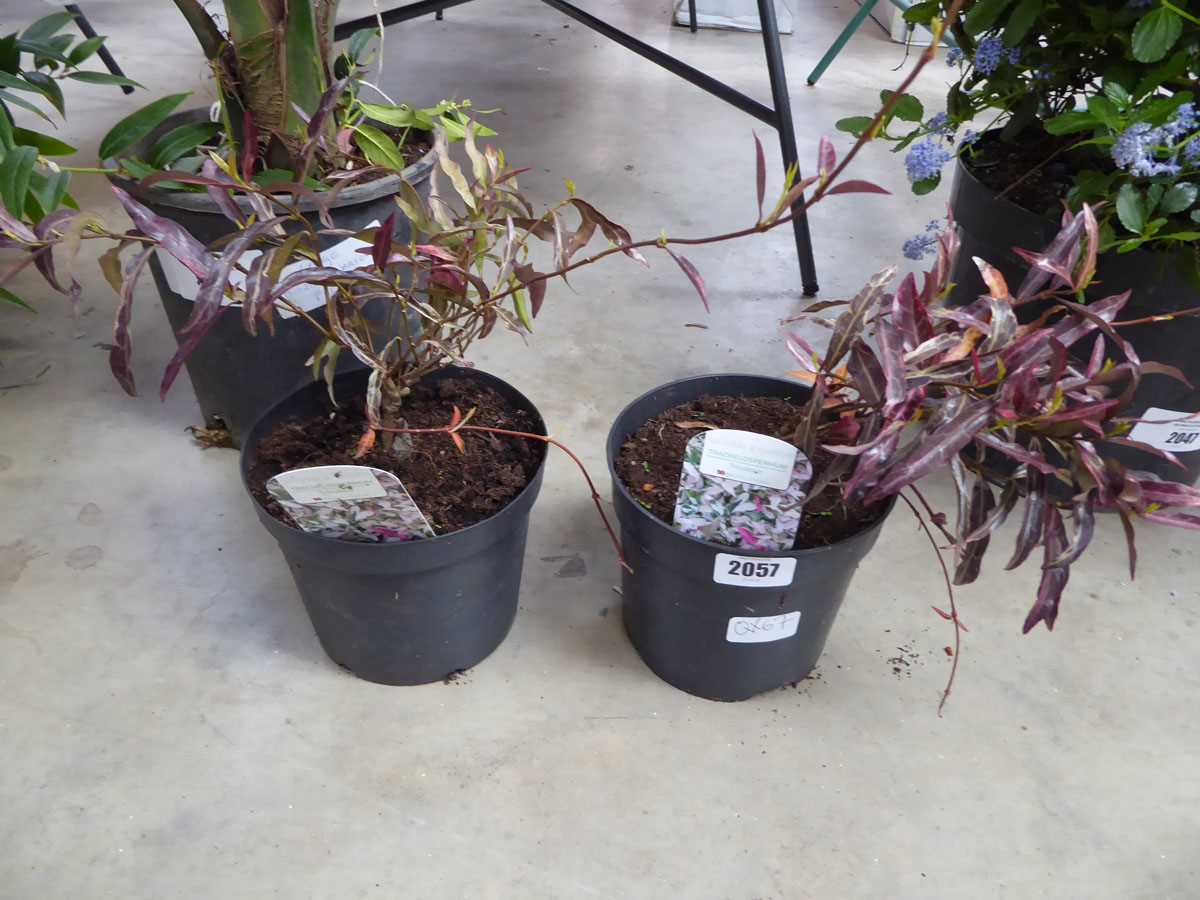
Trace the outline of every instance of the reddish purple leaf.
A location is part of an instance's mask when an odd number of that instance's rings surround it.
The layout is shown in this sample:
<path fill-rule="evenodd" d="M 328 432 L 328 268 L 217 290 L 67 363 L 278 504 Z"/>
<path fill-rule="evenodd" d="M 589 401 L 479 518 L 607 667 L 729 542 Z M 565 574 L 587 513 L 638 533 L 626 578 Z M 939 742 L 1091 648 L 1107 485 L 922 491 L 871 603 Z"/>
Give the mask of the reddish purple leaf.
<path fill-rule="evenodd" d="M 243 127 L 242 142 L 239 171 L 244 181 L 250 181 L 257 166 L 259 155 L 259 134 L 250 109 L 246 108 L 243 115 Z"/>
<path fill-rule="evenodd" d="M 766 167 L 763 147 L 756 133 L 753 133 L 756 156 L 756 183 L 758 214 L 758 221 L 762 221 L 763 213 L 763 205 L 765 196 L 766 178 Z"/>
<path fill-rule="evenodd" d="M 984 446 L 1004 454 L 1013 459 L 1031 466 L 1044 474 L 1053 475 L 1058 471 L 1057 467 L 1042 456 L 1018 445 L 1003 439 L 994 433 L 983 432 L 975 436 L 976 441 Z"/>
<path fill-rule="evenodd" d="M 1138 556 L 1136 547 L 1135 532 L 1130 514 L 1123 505 L 1119 505 L 1117 509 L 1123 528 L 1126 541 L 1129 562 L 1130 580 L 1135 579 Z"/>
<path fill-rule="evenodd" d="M 1161 524 L 1193 530 L 1200 530 L 1200 516 L 1171 512 L 1160 512 L 1156 511 L 1142 514 L 1144 519 Z"/>
<path fill-rule="evenodd" d="M 1033 550 L 1042 540 L 1045 521 L 1045 481 L 1041 476 L 1035 475 L 1028 478 L 1027 482 L 1028 486 L 1025 509 L 1022 523 L 1018 532 L 1013 555 L 1004 569 L 1008 570 L 1015 569 L 1025 561 Z"/>
<path fill-rule="evenodd" d="M 876 335 L 878 343 L 878 357 L 883 370 L 885 381 L 885 414 L 891 414 L 903 403 L 907 395 L 907 384 L 903 353 L 902 339 L 896 328 L 886 320 L 880 320 L 876 326 Z"/>
<path fill-rule="evenodd" d="M 1022 630 L 1026 634 L 1040 622 L 1044 623 L 1048 631 L 1052 630 L 1057 617 L 1062 594 L 1069 580 L 1069 566 L 1052 566 L 1051 562 L 1063 553 L 1067 545 L 1066 533 L 1061 514 L 1054 506 L 1047 506 L 1046 513 L 1044 556 L 1045 561 L 1036 601 L 1025 620 Z"/>
<path fill-rule="evenodd" d="M 112 373 L 125 392 L 132 397 L 137 395 L 135 381 L 131 366 L 132 344 L 129 330 L 132 305 L 137 280 L 155 247 L 148 246 L 137 253 L 124 273 L 120 301 L 115 315 L 113 333 L 113 344 L 109 353 L 109 362 Z"/>
<path fill-rule="evenodd" d="M 230 190 L 237 185 L 221 172 L 213 160 L 210 158 L 205 160 L 201 168 L 201 175 L 212 182 L 206 185 L 207 194 L 219 208 L 224 216 L 239 226 L 244 225 L 246 217 L 232 196 Z M 227 183 L 228 187 L 219 186 Z"/>
<path fill-rule="evenodd" d="M 859 392 L 862 400 L 872 406 L 878 406 L 883 402 L 886 388 L 886 377 L 875 353 L 861 338 L 853 344 L 847 364 L 848 373 Z"/>
<path fill-rule="evenodd" d="M 1174 454 L 1144 442 L 1125 437 L 1104 437 L 1103 441 L 1107 443 L 1114 443 L 1140 450 L 1151 454 L 1166 461 L 1179 468 L 1186 469 L 1186 465 Z"/>
<path fill-rule="evenodd" d="M 548 279 L 541 273 L 537 272 L 531 264 L 515 264 L 513 270 L 517 277 L 529 292 L 532 317 L 536 318 L 543 304 L 546 293 Z"/>
<path fill-rule="evenodd" d="M 1053 567 L 1066 567 L 1076 561 L 1088 547 L 1094 534 L 1095 518 L 1096 490 L 1089 490 L 1082 499 L 1076 498 L 1073 503 L 1074 538 L 1059 555 L 1046 565 Z"/>
<path fill-rule="evenodd" d="M 870 181 L 852 179 L 837 182 L 833 187 L 826 191 L 826 195 L 850 193 L 872 193 L 888 195 L 892 192 Z"/>
<path fill-rule="evenodd" d="M 214 266 L 215 261 L 202 244 L 193 237 L 180 225 L 153 213 L 118 186 L 113 185 L 112 189 L 138 230 L 155 241 L 199 278 L 204 278 Z"/>
<path fill-rule="evenodd" d="M 395 225 L 396 214 L 394 210 L 379 228 L 376 233 L 372 248 L 372 255 L 375 266 L 382 271 L 386 268 L 391 254 L 392 239 Z"/>
<path fill-rule="evenodd" d="M 977 478 L 972 488 L 972 493 L 965 521 L 959 523 L 960 543 L 956 550 L 957 562 L 952 584 L 959 586 L 973 583 L 978 577 L 983 557 L 989 544 L 991 531 L 984 526 L 992 519 L 992 512 L 996 505 L 994 495 L 984 478 Z"/>
<path fill-rule="evenodd" d="M 833 144 L 827 136 L 822 135 L 819 141 L 818 150 L 818 172 L 822 178 L 826 177 L 836 168 L 837 160 L 837 155 Z"/>
<path fill-rule="evenodd" d="M 686 258 L 681 255 L 677 254 L 668 247 L 664 247 L 666 251 L 676 262 L 694 286 L 707 312 L 711 312 L 704 280 L 694 265 Z"/>

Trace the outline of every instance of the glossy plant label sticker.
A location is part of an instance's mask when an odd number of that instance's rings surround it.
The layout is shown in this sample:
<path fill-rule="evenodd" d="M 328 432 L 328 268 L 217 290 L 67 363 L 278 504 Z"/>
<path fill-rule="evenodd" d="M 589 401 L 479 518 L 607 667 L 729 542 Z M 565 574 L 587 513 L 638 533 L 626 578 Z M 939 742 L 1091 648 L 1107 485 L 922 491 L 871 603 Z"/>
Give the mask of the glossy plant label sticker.
<path fill-rule="evenodd" d="M 808 485 L 812 476 L 812 467 L 807 457 L 788 444 L 790 478 L 781 489 L 732 477 L 706 473 L 704 461 L 707 442 L 716 439 L 720 451 L 711 458 L 721 458 L 729 444 L 719 436 L 728 432 L 714 430 L 695 435 L 686 446 L 673 520 L 674 526 L 685 535 L 728 546 L 763 551 L 791 550 L 801 519 Z M 739 453 L 752 459 L 752 463 L 719 464 L 723 471 L 746 475 L 745 466 L 754 468 L 753 478 L 778 481 L 775 470 L 785 456 L 776 448 L 763 452 L 753 450 L 753 445 L 738 439 Z"/>
<path fill-rule="evenodd" d="M 792 583 L 796 566 L 796 559 L 788 557 L 772 558 L 739 556 L 730 554 L 718 553 L 714 559 L 713 581 L 720 584 L 748 587 L 773 587 L 788 586 Z"/>
<path fill-rule="evenodd" d="M 702 474 L 783 490 L 788 488 L 798 453 L 797 448 L 780 439 L 756 433 L 730 429 L 715 429 L 705 433 L 701 457 L 698 468 Z"/>
<path fill-rule="evenodd" d="M 296 525 L 304 531 L 335 539 L 369 543 L 388 543 L 410 541 L 434 536 L 434 531 L 395 474 L 367 466 L 322 466 L 292 470 L 275 476 L 266 483 L 267 492 L 284 508 Z"/>
<path fill-rule="evenodd" d="M 372 247 L 370 243 L 351 237 L 321 251 L 322 267 L 351 271 L 369 265 L 372 258 L 359 251 Z M 198 278 L 173 256 L 160 248 L 154 252 L 168 284 L 172 291 L 188 300 L 195 300 L 199 290 Z M 326 288 L 319 284 L 301 284 L 292 288 L 283 296 L 300 310 L 309 311 L 326 306 Z M 299 260 L 283 267 L 279 280 L 298 271 L 316 266 L 311 260 Z M 239 289 L 244 287 L 246 275 L 236 270 L 230 274 L 229 285 Z M 252 250 L 243 254 L 238 261 L 246 268 L 262 251 Z M 298 314 L 277 303 L 274 312 L 283 319 L 293 317 Z M 234 305 L 227 295 L 222 301 L 223 305 Z M 381 223 L 374 221 L 364 227 L 376 227 Z"/>
<path fill-rule="evenodd" d="M 729 619 L 727 627 L 726 640 L 733 643 L 761 643 L 781 640 L 794 636 L 797 632 L 801 616 L 799 610 L 789 613 L 775 616 L 759 617 L 734 617 Z"/>
<path fill-rule="evenodd" d="M 1184 452 L 1200 451 L 1200 413 L 1190 413 L 1174 411 L 1151 407 L 1141 414 L 1140 420 L 1129 433 L 1130 438 L 1147 444 L 1161 450 L 1177 454 Z"/>

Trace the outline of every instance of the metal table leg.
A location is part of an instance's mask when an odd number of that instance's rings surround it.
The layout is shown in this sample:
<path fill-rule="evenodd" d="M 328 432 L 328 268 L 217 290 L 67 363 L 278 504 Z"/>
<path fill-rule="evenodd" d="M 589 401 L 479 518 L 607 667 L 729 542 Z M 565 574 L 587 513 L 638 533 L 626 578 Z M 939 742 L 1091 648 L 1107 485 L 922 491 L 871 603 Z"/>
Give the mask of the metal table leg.
<path fill-rule="evenodd" d="M 776 128 L 778 132 L 785 172 L 798 163 L 798 157 L 786 75 L 775 9 L 773 0 L 758 0 L 764 47 L 771 84 Z M 806 296 L 815 295 L 819 288 L 807 218 L 801 196 L 792 208 L 794 216 L 793 229 L 801 273 L 803 291 Z"/>
<path fill-rule="evenodd" d="M 64 4 L 67 11 L 73 16 L 77 26 L 85 38 L 92 38 L 97 36 L 96 32 L 77 4 Z M 96 52 L 110 73 L 119 77 L 126 77 L 109 50 L 102 44 Z M 134 88 L 128 85 L 121 85 L 121 90 L 126 94 L 133 94 Z"/>
<path fill-rule="evenodd" d="M 689 25 L 691 33 L 697 33 L 698 29 L 697 12 L 696 0 L 688 0 L 689 10 Z"/>

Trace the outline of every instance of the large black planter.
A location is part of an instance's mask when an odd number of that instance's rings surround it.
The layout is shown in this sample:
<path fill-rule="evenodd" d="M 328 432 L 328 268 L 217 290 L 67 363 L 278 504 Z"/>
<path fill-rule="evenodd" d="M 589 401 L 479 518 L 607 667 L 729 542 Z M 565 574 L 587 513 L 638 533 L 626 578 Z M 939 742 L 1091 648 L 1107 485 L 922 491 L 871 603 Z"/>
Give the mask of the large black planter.
<path fill-rule="evenodd" d="M 977 179 L 960 160 L 956 167 L 950 204 L 963 243 L 951 278 L 957 285 L 949 301 L 963 305 L 987 290 L 971 257 L 982 258 L 998 268 L 1015 291 L 1028 268 L 1012 251 L 1013 247 L 1038 251 L 1057 235 L 1058 223 L 1017 206 Z M 1120 315 L 1122 319 L 1135 319 L 1200 306 L 1200 289 L 1188 280 L 1170 254 L 1139 250 L 1125 254 L 1105 253 L 1098 259 L 1097 280 L 1087 294 L 1092 300 L 1129 290 L 1132 296 Z M 1141 359 L 1179 367 L 1193 385 L 1200 386 L 1200 317 L 1184 317 L 1175 320 L 1125 328 L 1121 332 L 1133 344 Z M 1191 485 L 1200 477 L 1200 445 L 1181 445 L 1174 450 L 1186 469 L 1181 469 L 1152 454 L 1122 445 L 1101 443 L 1100 451 L 1131 468 L 1151 472 L 1163 478 Z M 1163 375 L 1148 375 L 1141 381 L 1129 413 L 1138 418 L 1151 407 L 1183 415 L 1200 412 L 1200 390 Z"/>
<path fill-rule="evenodd" d="M 432 682 L 480 663 L 505 639 L 516 614 L 529 516 L 542 482 L 543 466 L 519 495 L 500 512 L 478 524 L 443 536 L 405 543 L 369 544 L 340 541 L 301 531 L 274 518 L 251 497 L 260 520 L 280 545 L 324 651 L 337 663 L 365 680 L 392 685 L 414 685 Z M 310 384 L 273 407 L 250 429 L 241 453 L 243 485 L 255 463 L 257 446 L 277 422 L 327 413 L 331 407 L 323 384 Z M 429 377 L 434 381 L 449 377 L 480 381 L 534 416 L 536 432 L 545 433 L 544 421 L 529 400 L 501 379 L 475 370 L 450 368 Z M 365 391 L 367 372 L 362 370 L 339 375 L 336 385 L 339 395 L 348 398 Z"/>
<path fill-rule="evenodd" d="M 759 552 L 733 548 L 688 537 L 653 516 L 628 493 L 614 466 L 621 447 L 644 422 L 672 407 L 705 395 L 776 397 L 803 401 L 808 390 L 795 383 L 763 376 L 728 374 L 688 378 L 656 388 L 635 400 L 619 414 L 608 435 L 607 454 L 623 550 L 632 571 L 623 573 L 624 622 L 630 639 L 646 664 L 663 680 L 687 692 L 710 700 L 737 701 L 805 678 L 816 664 L 857 565 L 877 540 L 883 518 L 852 538 L 828 547 L 778 552 Z M 726 573 L 740 560 L 795 569 L 789 583 L 772 586 L 737 586 L 715 582 L 718 572 Z"/>
<path fill-rule="evenodd" d="M 304 365 L 319 341 L 312 327 L 300 317 L 284 318 L 276 315 L 274 336 L 261 329 L 258 338 L 247 335 L 236 312 L 226 312 L 186 361 L 186 368 L 207 426 L 223 423 L 239 447 L 253 422 L 276 402 L 311 380 L 311 371 Z M 401 174 L 382 178 L 342 190 L 330 210 L 335 227 L 357 231 L 396 212 L 395 238 L 402 243 L 410 239 L 410 224 L 393 200 L 402 179 L 416 185 L 425 182 L 434 163 L 432 151 Z M 205 245 L 233 232 L 236 228 L 206 194 L 143 188 L 126 180 L 112 179 L 157 214 L 178 223 Z M 192 315 L 193 301 L 175 291 L 157 255 L 150 258 L 150 268 L 171 327 L 178 332 Z M 172 115 L 134 150 L 144 157 L 160 135 L 177 126 L 206 118 L 207 112 L 193 110 Z M 358 367 L 352 354 L 344 353 L 339 361 L 339 372 Z M 300 208 L 307 213 L 315 210 L 311 197 L 301 199 Z M 317 308 L 312 316 L 324 325 L 325 311 Z M 245 197 L 236 198 L 244 211 L 251 209 Z M 330 238 L 323 249 L 336 242 Z"/>

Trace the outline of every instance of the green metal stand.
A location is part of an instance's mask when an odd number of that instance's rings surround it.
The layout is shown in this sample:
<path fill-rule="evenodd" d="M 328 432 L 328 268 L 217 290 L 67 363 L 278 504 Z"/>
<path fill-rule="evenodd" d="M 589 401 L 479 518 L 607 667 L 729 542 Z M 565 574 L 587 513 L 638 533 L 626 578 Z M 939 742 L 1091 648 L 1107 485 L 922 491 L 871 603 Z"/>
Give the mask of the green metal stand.
<path fill-rule="evenodd" d="M 815 85 L 824 72 L 839 54 L 849 40 L 871 13 L 879 0 L 862 0 L 860 7 L 851 20 L 840 33 L 832 45 L 806 79 L 809 86 Z"/>

